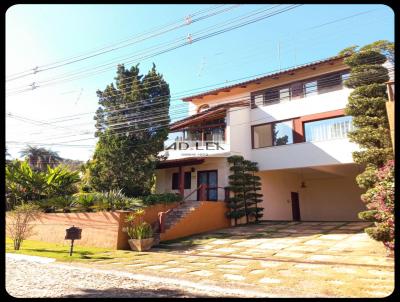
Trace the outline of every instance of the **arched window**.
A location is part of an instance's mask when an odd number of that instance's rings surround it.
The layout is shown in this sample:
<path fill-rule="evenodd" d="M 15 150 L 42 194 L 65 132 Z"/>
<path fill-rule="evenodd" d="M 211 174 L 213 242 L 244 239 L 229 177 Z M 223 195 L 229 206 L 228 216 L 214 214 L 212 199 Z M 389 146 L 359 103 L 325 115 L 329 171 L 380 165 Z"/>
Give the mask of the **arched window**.
<path fill-rule="evenodd" d="M 210 108 L 211 107 L 207 104 L 204 104 L 200 106 L 199 105 L 198 112 L 199 113 L 206 110 Z"/>

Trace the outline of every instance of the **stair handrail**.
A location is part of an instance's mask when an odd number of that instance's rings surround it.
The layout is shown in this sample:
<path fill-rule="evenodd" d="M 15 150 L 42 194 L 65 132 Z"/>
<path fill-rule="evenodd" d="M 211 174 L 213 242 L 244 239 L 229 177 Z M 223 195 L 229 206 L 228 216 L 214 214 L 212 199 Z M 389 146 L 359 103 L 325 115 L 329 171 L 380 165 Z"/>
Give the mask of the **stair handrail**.
<path fill-rule="evenodd" d="M 191 192 L 188 194 L 190 195 L 188 195 L 182 199 L 181 203 L 182 203 L 187 200 L 187 198 L 193 194 L 193 193 L 199 191 L 204 185 L 206 188 L 206 184 L 200 184 L 198 187 Z"/>

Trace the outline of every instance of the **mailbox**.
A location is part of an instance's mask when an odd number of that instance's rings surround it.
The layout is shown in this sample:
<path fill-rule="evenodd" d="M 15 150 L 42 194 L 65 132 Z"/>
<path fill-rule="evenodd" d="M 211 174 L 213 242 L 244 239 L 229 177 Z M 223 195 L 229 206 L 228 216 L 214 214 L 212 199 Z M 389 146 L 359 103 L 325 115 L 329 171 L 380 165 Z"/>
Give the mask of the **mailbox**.
<path fill-rule="evenodd" d="M 82 229 L 77 227 L 72 226 L 71 228 L 66 229 L 66 234 L 65 239 L 74 240 L 81 239 L 81 235 Z"/>
<path fill-rule="evenodd" d="M 82 229 L 77 227 L 72 226 L 71 228 L 66 229 L 66 234 L 65 239 L 67 239 L 71 240 L 70 255 L 71 256 L 72 256 L 73 250 L 74 240 L 78 240 L 81 239 L 81 235 Z"/>

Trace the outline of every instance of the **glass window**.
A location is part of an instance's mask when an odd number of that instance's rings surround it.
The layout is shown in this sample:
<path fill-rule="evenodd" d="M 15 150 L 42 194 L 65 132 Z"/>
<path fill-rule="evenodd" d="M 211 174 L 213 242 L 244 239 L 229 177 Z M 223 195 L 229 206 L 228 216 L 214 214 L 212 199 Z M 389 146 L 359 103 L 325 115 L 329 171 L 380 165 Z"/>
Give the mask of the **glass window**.
<path fill-rule="evenodd" d="M 184 172 L 184 189 L 191 189 L 191 172 Z M 173 173 L 172 176 L 172 189 L 175 190 L 179 190 L 179 173 Z"/>
<path fill-rule="evenodd" d="M 253 148 L 259 148 L 273 146 L 284 145 L 293 143 L 293 128 L 292 130 L 293 120 L 284 121 L 256 126 L 253 127 Z"/>
<path fill-rule="evenodd" d="M 304 87 L 305 95 L 306 97 L 314 95 L 317 95 L 318 93 L 317 85 L 317 81 L 312 81 L 304 83 Z"/>
<path fill-rule="evenodd" d="M 305 137 L 307 142 L 317 141 L 321 141 L 335 139 L 346 138 L 348 132 L 353 130 L 352 120 L 352 116 L 342 116 L 344 117 L 339 117 L 309 122 L 304 122 Z"/>
<path fill-rule="evenodd" d="M 279 90 L 275 89 L 270 89 L 265 92 L 265 99 L 264 104 L 279 102 Z"/>
<path fill-rule="evenodd" d="M 292 128 L 293 124 L 292 120 L 288 120 L 290 121 L 286 121 L 275 123 L 273 125 L 274 134 L 273 136 L 274 138 L 273 143 L 275 146 L 280 145 L 292 144 L 293 142 L 293 130 Z"/>
<path fill-rule="evenodd" d="M 279 97 L 280 101 L 289 101 L 290 99 L 290 90 L 288 86 L 287 88 L 283 88 L 279 90 Z"/>
<path fill-rule="evenodd" d="M 254 98 L 254 102 L 255 106 L 262 106 L 264 103 L 264 98 L 263 94 L 258 94 L 260 95 L 255 95 Z"/>
<path fill-rule="evenodd" d="M 341 75 L 340 73 L 336 73 L 334 74 L 328 75 L 321 78 L 317 80 L 318 92 L 320 93 L 324 93 L 340 89 L 342 84 L 342 80 Z"/>
<path fill-rule="evenodd" d="M 267 124 L 263 125 L 255 126 L 253 128 L 253 148 L 258 148 L 272 146 L 272 129 L 271 124 Z"/>

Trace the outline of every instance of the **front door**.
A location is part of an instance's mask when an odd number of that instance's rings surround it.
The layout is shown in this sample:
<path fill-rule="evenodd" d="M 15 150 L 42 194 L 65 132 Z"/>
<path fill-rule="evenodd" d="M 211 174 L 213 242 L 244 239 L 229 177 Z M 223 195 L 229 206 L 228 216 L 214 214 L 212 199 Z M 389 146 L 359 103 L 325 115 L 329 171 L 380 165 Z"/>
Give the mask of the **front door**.
<path fill-rule="evenodd" d="M 291 192 L 292 210 L 292 216 L 294 221 L 300 221 L 300 213 L 299 198 L 299 194 L 296 192 Z"/>
<path fill-rule="evenodd" d="M 206 199 L 210 201 L 216 201 L 218 197 L 218 192 L 217 185 L 218 187 L 217 174 L 217 170 L 212 170 L 208 171 L 198 171 L 198 175 L 197 179 L 198 179 L 197 183 L 198 187 L 202 184 L 204 184 L 207 186 L 206 193 Z M 199 192 L 198 191 L 197 198 L 198 201 L 200 196 Z"/>

